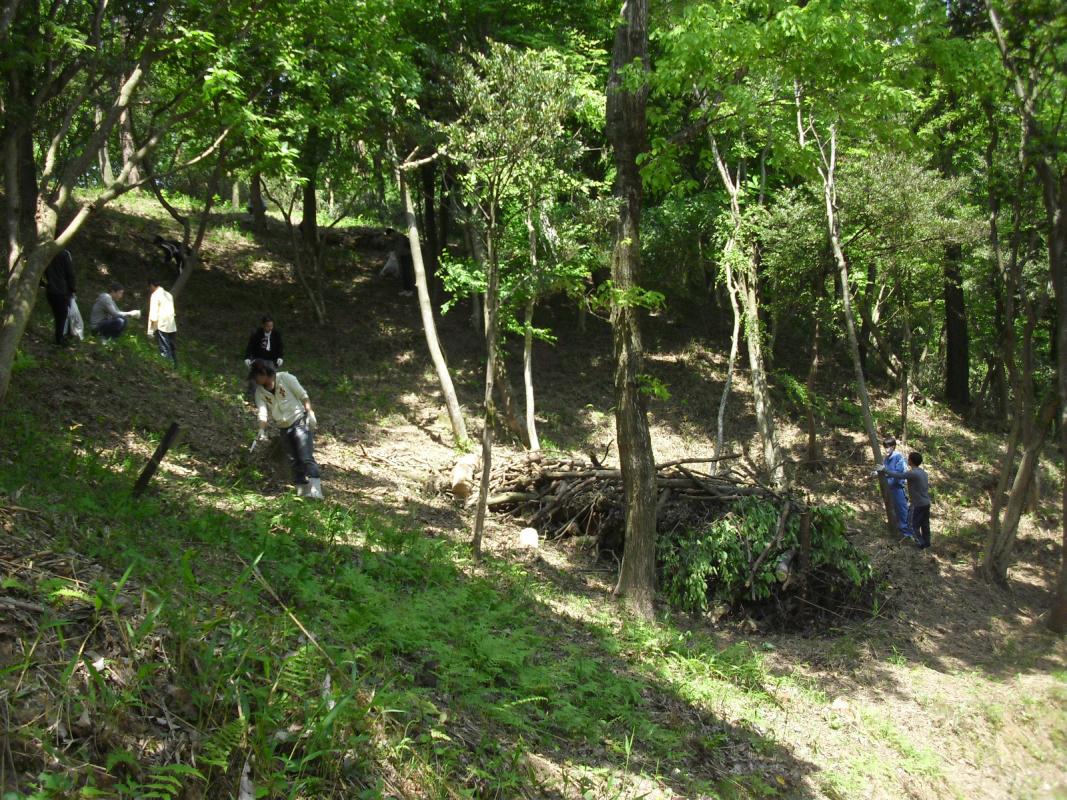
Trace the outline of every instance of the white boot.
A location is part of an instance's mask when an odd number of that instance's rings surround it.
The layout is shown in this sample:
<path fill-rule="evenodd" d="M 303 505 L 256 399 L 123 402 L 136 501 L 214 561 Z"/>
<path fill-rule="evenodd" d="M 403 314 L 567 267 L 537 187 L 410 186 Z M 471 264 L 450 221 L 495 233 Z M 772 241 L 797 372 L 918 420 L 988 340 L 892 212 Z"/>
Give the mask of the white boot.
<path fill-rule="evenodd" d="M 306 496 L 312 499 L 323 499 L 323 494 L 321 484 L 321 480 L 318 478 L 309 478 L 308 489 Z"/>

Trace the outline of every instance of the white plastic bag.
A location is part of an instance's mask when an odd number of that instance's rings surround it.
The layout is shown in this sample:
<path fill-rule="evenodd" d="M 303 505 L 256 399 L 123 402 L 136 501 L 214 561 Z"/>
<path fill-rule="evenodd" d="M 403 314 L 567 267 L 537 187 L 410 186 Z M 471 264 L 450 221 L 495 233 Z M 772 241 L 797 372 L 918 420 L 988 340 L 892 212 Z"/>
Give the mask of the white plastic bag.
<path fill-rule="evenodd" d="M 400 266 L 395 252 L 391 252 L 388 257 L 386 262 L 379 274 L 382 278 L 390 277 L 395 278 L 400 278 Z"/>
<path fill-rule="evenodd" d="M 84 322 L 78 306 L 74 297 L 72 295 L 68 313 L 66 334 L 75 336 L 80 340 L 84 340 Z"/>

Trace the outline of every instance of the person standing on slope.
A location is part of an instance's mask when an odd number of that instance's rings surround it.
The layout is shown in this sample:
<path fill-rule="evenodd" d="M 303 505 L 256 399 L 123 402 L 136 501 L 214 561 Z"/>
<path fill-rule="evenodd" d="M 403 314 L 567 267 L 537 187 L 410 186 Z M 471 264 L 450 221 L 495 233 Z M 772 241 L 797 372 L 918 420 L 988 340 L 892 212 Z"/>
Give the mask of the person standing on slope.
<path fill-rule="evenodd" d="M 70 340 L 67 331 L 69 311 L 71 302 L 76 293 L 76 282 L 71 253 L 65 248 L 52 259 L 45 271 L 44 280 L 46 295 L 54 317 L 54 341 L 57 346 L 64 346 Z"/>
<path fill-rule="evenodd" d="M 909 525 L 919 549 L 926 549 L 931 545 L 929 480 L 927 472 L 921 468 L 923 461 L 922 454 L 913 450 L 908 457 L 909 469 L 903 472 L 891 471 L 883 466 L 878 469 L 888 478 L 906 480 L 910 505 L 909 516 Z"/>
<path fill-rule="evenodd" d="M 176 343 L 176 336 L 177 330 L 174 303 L 172 295 L 162 287 L 158 279 L 152 278 L 149 282 L 149 287 L 151 292 L 147 331 L 148 335 L 155 337 L 160 355 L 169 360 L 177 368 Z"/>
<path fill-rule="evenodd" d="M 319 499 L 323 497 L 319 468 L 314 457 L 313 435 L 317 422 L 307 391 L 303 388 L 295 376 L 287 372 L 277 372 L 273 364 L 264 360 L 254 360 L 248 377 L 257 385 L 255 396 L 259 422 L 258 441 L 264 441 L 268 438 L 267 429 L 271 421 L 282 430 L 297 490 L 298 496 Z"/>
<path fill-rule="evenodd" d="M 876 476 L 881 472 L 885 472 L 891 498 L 897 515 L 898 525 L 901 536 L 910 539 L 914 538 L 909 522 L 908 506 L 904 488 L 905 482 L 902 474 L 907 468 L 903 457 L 896 448 L 896 439 L 888 436 L 883 442 L 886 452 L 882 466 L 871 475 Z M 891 475 L 900 475 L 900 477 L 888 477 Z"/>

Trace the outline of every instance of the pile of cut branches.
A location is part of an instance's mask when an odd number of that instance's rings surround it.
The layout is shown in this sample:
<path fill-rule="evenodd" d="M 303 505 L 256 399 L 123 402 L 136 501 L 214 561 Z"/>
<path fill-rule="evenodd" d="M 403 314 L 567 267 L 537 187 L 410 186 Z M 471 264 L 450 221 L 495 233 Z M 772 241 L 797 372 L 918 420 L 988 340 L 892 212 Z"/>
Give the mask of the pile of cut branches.
<path fill-rule="evenodd" d="M 571 458 L 551 458 L 538 453 L 528 453 L 500 464 L 491 475 L 492 494 L 487 502 L 491 510 L 521 518 L 526 526 L 536 528 L 546 539 L 553 540 L 571 536 L 595 537 L 601 549 L 616 550 L 622 547 L 624 528 L 623 484 L 620 470 L 603 465 L 593 458 L 587 461 Z M 787 499 L 760 483 L 753 474 L 745 475 L 737 468 L 711 474 L 712 464 L 738 459 L 737 454 L 715 458 L 680 459 L 657 464 L 656 471 L 658 529 L 667 531 L 683 526 L 698 526 L 721 516 L 736 502 L 745 497 L 757 497 L 783 502 Z"/>

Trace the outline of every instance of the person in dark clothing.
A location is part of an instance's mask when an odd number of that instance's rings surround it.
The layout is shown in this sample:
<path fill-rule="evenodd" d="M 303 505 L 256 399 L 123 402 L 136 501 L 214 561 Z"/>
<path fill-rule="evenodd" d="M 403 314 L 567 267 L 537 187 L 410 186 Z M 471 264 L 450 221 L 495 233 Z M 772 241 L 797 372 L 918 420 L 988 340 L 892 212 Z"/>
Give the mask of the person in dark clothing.
<path fill-rule="evenodd" d="M 279 368 L 283 363 L 284 347 L 280 331 L 276 329 L 274 321 L 268 314 L 262 318 L 260 327 L 254 331 L 250 337 L 245 350 L 245 362 L 247 367 L 251 367 L 252 361 L 259 360 L 269 361 Z"/>
<path fill-rule="evenodd" d="M 921 453 L 913 451 L 908 456 L 909 469 L 899 473 L 883 467 L 878 471 L 883 471 L 888 478 L 902 479 L 907 483 L 909 502 L 909 526 L 913 532 L 916 543 L 920 549 L 926 549 L 931 545 L 929 480 L 927 472 L 920 467 L 923 462 Z"/>
<path fill-rule="evenodd" d="M 401 296 L 407 296 L 413 294 L 416 288 L 416 283 L 410 242 L 407 236 L 389 227 L 386 231 L 392 254 L 396 261 L 398 266 L 399 277 L 402 285 Z"/>
<path fill-rule="evenodd" d="M 179 276 L 184 270 L 185 257 L 188 251 L 182 243 L 172 239 L 166 239 L 157 234 L 152 242 L 162 250 L 164 261 L 173 263 Z"/>
<path fill-rule="evenodd" d="M 280 331 L 276 329 L 274 321 L 268 314 L 262 318 L 260 327 L 256 329 L 250 337 L 245 350 L 245 366 L 251 368 L 254 361 L 262 360 L 279 369 L 283 363 L 284 346 Z M 250 404 L 255 405 L 255 394 L 257 385 L 253 379 L 249 378 L 246 390 L 246 398 Z"/>
<path fill-rule="evenodd" d="M 44 279 L 46 295 L 54 317 L 54 337 L 56 346 L 63 346 L 69 337 L 66 331 L 71 300 L 76 295 L 76 282 L 71 254 L 65 248 L 53 258 L 46 269 Z"/>

